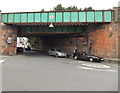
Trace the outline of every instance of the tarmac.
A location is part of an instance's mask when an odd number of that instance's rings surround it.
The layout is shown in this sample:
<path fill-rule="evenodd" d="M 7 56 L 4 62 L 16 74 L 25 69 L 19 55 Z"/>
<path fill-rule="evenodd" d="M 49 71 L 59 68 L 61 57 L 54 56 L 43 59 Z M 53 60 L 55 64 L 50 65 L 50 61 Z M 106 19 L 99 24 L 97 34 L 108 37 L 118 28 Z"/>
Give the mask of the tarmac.
<path fill-rule="evenodd" d="M 120 63 L 120 59 L 114 58 L 103 58 L 106 60 L 103 62 L 114 63 L 120 64 L 118 63 Z"/>
<path fill-rule="evenodd" d="M 119 64 L 120 63 L 120 58 L 104 58 L 104 61 L 103 62 L 107 62 L 107 63 L 115 63 L 115 64 Z M 16 54 L 3 54 L 0 56 L 0 59 L 1 57 L 7 57 L 7 56 L 15 56 Z M 39 50 L 36 49 L 33 49 L 33 51 L 39 51 Z M 44 55 L 45 53 L 44 51 L 42 51 Z M 72 58 L 72 56 L 69 56 L 69 58 Z M 41 51 L 40 51 L 41 52 Z"/>

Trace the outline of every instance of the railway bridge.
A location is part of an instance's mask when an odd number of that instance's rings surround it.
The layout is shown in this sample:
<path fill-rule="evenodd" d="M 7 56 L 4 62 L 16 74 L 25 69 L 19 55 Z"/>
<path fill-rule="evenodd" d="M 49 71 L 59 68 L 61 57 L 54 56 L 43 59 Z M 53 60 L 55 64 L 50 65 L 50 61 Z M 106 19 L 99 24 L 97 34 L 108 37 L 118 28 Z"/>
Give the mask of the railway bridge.
<path fill-rule="evenodd" d="M 16 38 L 19 37 L 27 37 L 29 38 L 34 37 L 38 39 L 38 49 L 41 50 L 46 50 L 50 48 L 59 48 L 65 51 L 69 54 L 71 54 L 76 47 L 79 51 L 93 52 L 91 53 L 96 54 L 98 54 L 97 55 L 109 57 L 111 56 L 115 57 L 118 55 L 115 53 L 117 50 L 117 40 L 116 36 L 118 32 L 117 32 L 115 28 L 115 27 L 119 24 L 115 23 L 116 13 L 118 13 L 119 8 L 115 8 L 112 10 L 100 10 L 80 11 L 55 11 L 35 12 L 21 12 L 1 13 L 1 42 L 1 47 L 2 53 L 8 53 L 9 55 L 10 49 L 14 55 L 15 52 L 16 54 Z M 8 38 L 11 38 L 11 45 L 6 42 Z M 110 52 L 111 48 L 112 50 L 115 44 L 116 48 L 114 50 Z"/>

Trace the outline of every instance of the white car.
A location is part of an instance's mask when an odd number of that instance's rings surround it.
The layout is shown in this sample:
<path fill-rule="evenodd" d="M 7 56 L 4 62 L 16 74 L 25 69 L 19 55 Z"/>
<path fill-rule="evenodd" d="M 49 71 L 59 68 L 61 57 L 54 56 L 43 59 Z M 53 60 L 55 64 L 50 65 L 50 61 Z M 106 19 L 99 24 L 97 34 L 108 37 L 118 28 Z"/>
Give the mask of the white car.
<path fill-rule="evenodd" d="M 67 57 L 67 54 L 59 49 L 58 49 L 52 48 L 54 49 L 49 49 L 48 52 L 49 57 L 50 56 L 63 57 Z"/>

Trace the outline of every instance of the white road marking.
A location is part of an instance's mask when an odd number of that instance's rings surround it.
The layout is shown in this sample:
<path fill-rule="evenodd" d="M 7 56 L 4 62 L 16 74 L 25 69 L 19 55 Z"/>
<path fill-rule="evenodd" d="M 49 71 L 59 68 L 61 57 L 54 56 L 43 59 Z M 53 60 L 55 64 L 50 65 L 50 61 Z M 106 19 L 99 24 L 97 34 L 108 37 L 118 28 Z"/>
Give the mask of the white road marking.
<path fill-rule="evenodd" d="M 0 58 L 5 57 L 11 57 L 9 56 L 0 56 Z"/>
<path fill-rule="evenodd" d="M 94 69 L 92 68 L 84 67 L 76 66 L 77 67 L 83 69 Z"/>
<path fill-rule="evenodd" d="M 90 64 L 81 64 L 84 66 L 97 68 L 110 68 L 110 66 L 99 64 L 92 64 L 88 63 Z"/>
<path fill-rule="evenodd" d="M 6 60 L 0 60 L 0 63 L 2 63 Z"/>
<path fill-rule="evenodd" d="M 105 68 L 110 68 L 110 66 L 104 65 L 102 66 Z"/>
<path fill-rule="evenodd" d="M 112 70 L 107 70 L 105 71 L 112 72 L 116 72 L 118 71 Z"/>
<path fill-rule="evenodd" d="M 78 61 L 72 61 L 74 62 L 70 61 L 69 63 L 78 63 Z"/>
<path fill-rule="evenodd" d="M 98 69 L 87 67 L 76 66 L 77 68 L 86 69 L 84 70 L 89 70 L 100 71 L 113 72 L 118 72 L 115 70 L 108 70 Z"/>

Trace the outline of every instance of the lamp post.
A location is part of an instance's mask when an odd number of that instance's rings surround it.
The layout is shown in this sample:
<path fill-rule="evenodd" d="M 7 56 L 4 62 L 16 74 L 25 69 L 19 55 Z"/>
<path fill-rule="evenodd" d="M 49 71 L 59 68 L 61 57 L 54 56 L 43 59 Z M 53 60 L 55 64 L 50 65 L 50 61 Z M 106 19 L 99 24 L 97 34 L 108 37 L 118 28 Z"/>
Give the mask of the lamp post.
<path fill-rule="evenodd" d="M 93 41 L 94 40 L 90 39 L 90 51 L 89 52 L 91 53 Z"/>

